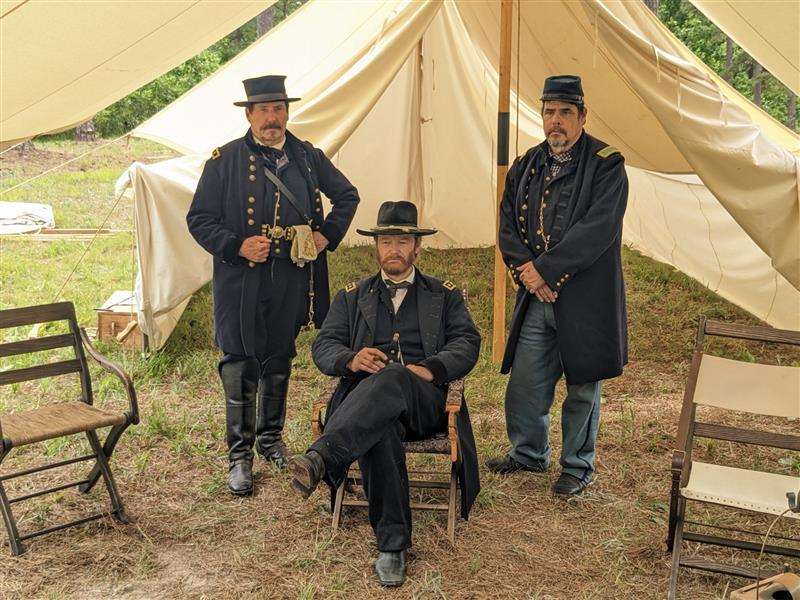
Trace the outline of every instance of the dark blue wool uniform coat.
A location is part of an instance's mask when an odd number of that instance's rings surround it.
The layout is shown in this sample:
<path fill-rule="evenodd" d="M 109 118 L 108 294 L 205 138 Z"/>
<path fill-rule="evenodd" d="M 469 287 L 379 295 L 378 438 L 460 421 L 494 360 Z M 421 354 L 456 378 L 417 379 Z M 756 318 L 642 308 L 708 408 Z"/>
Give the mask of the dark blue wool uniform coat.
<path fill-rule="evenodd" d="M 260 284 L 264 279 L 262 272 L 270 263 L 251 263 L 237 254 L 245 238 L 261 234 L 261 225 L 272 221 L 266 213 L 266 198 L 275 194 L 276 188 L 264 173 L 265 161 L 252 139 L 249 129 L 246 135 L 215 150 L 205 165 L 187 217 L 189 230 L 198 243 L 213 256 L 213 283 L 215 342 L 224 353 L 254 356 L 255 324 Z M 302 175 L 302 183 L 283 180 L 307 212 L 312 229 L 321 233 L 328 239 L 329 245 L 314 262 L 314 320 L 317 327 L 322 324 L 329 308 L 330 298 L 326 252 L 335 250 L 344 236 L 354 216 L 359 199 L 357 190 L 320 150 L 287 131 L 284 149 L 289 160 L 297 164 Z M 333 210 L 325 217 L 320 196 L 321 191 L 331 200 Z M 280 202 L 286 210 L 290 205 L 284 197 Z M 288 254 L 288 244 L 282 255 Z"/>
<path fill-rule="evenodd" d="M 435 385 L 443 385 L 466 376 L 478 361 L 481 340 L 459 290 L 437 279 L 423 275 L 417 268 L 415 283 L 420 332 L 426 360 L 419 362 L 433 372 Z M 348 287 L 337 294 L 324 324 L 312 347 L 313 359 L 320 370 L 327 375 L 342 377 L 341 381 L 328 406 L 329 415 L 338 407 L 348 394 L 363 378 L 352 373 L 346 366 L 360 349 L 374 346 L 379 298 L 380 275 L 376 274 Z M 465 520 L 480 489 L 476 448 L 467 406 L 464 402 L 458 416 L 459 448 L 461 459 L 459 478 L 461 485 L 461 513 Z"/>
<path fill-rule="evenodd" d="M 622 154 L 603 142 L 583 132 L 583 138 L 575 145 L 578 163 L 572 184 L 564 184 L 558 192 L 568 196 L 564 230 L 560 240 L 545 252 L 535 236 L 539 220 L 539 198 L 529 198 L 528 178 L 547 167 L 547 141 L 532 148 L 524 155 L 517 158 L 508 172 L 500 214 L 499 246 L 505 262 L 519 284 L 517 267 L 530 261 L 558 297 L 554 305 L 559 353 L 568 384 L 588 383 L 620 375 L 628 359 L 627 320 L 621 254 L 622 223 L 627 201 L 628 185 Z M 508 374 L 512 366 L 519 334 L 529 303 L 539 301 L 521 285 L 518 291 L 506 350 L 501 371 Z"/>

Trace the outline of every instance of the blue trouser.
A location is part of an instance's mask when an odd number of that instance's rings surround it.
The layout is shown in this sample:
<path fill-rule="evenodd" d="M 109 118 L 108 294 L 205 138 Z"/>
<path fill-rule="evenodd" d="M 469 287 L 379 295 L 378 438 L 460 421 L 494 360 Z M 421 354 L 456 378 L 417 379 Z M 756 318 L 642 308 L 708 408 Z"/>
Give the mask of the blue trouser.
<path fill-rule="evenodd" d="M 536 468 L 548 468 L 550 463 L 551 448 L 549 442 L 549 415 L 554 399 L 555 385 L 564 373 L 557 345 L 556 327 L 553 305 L 531 298 L 520 332 L 505 400 L 507 430 L 512 447 L 509 455 L 522 464 Z M 595 444 L 599 423 L 601 381 L 576 385 L 567 385 L 567 394 L 562 407 L 562 426 L 563 442 L 560 462 L 562 470 L 586 482 L 591 481 L 594 470 Z"/>

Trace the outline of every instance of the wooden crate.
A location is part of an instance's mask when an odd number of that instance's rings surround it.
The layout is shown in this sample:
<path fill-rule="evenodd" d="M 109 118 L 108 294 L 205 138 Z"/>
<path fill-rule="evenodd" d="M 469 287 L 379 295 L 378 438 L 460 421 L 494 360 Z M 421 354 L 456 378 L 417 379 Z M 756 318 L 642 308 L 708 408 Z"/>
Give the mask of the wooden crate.
<path fill-rule="evenodd" d="M 115 291 L 112 295 L 97 311 L 98 316 L 97 339 L 112 343 L 117 343 L 143 351 L 147 349 L 147 340 L 138 325 L 134 293 L 127 291 Z"/>

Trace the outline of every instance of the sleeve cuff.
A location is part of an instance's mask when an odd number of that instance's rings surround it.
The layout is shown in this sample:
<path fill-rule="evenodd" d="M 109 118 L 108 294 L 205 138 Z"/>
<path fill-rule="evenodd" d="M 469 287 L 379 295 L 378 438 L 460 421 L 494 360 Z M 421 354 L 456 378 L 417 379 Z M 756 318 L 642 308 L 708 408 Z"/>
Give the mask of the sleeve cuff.
<path fill-rule="evenodd" d="M 226 243 L 223 249 L 223 254 L 222 258 L 230 262 L 234 262 L 239 255 L 239 251 L 244 240 L 241 237 L 233 235 Z"/>
<path fill-rule="evenodd" d="M 432 383 L 436 385 L 441 385 L 447 383 L 447 371 L 442 361 L 434 357 L 431 357 L 419 363 L 419 365 L 425 367 L 433 374 L 433 379 Z"/>
<path fill-rule="evenodd" d="M 319 231 L 329 242 L 327 249 L 330 251 L 334 251 L 338 246 L 343 236 L 341 234 L 338 228 L 333 224 L 327 221 L 322 224 Z"/>
<path fill-rule="evenodd" d="M 347 352 L 343 352 L 336 360 L 334 364 L 334 368 L 335 372 L 342 376 L 352 375 L 354 373 L 348 369 L 347 365 L 353 358 L 357 352 L 349 351 Z"/>

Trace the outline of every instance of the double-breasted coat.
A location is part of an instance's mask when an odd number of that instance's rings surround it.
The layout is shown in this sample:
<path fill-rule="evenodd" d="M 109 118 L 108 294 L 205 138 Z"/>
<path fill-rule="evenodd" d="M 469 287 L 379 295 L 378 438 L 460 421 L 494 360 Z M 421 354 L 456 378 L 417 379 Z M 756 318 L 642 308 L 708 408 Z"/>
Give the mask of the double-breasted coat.
<path fill-rule="evenodd" d="M 424 275 L 417 268 L 415 284 L 420 331 L 425 357 L 423 363 L 434 375 L 434 382 L 444 385 L 467 375 L 475 365 L 479 356 L 481 339 L 459 290 L 435 278 Z M 326 320 L 312 347 L 313 359 L 320 370 L 327 375 L 340 377 L 341 381 L 328 406 L 329 415 L 336 409 L 360 380 L 346 366 L 360 349 L 374 345 L 379 298 L 378 285 L 381 277 L 377 274 L 349 286 L 335 297 Z M 467 406 L 464 402 L 458 416 L 459 446 L 461 454 L 461 469 L 459 476 L 461 487 L 461 514 L 466 519 L 480 488 L 476 447 Z"/>
<path fill-rule="evenodd" d="M 547 141 L 534 147 L 514 162 L 507 176 L 500 214 L 499 246 L 505 262 L 515 280 L 519 282 L 516 268 L 530 261 L 552 290 L 558 293 L 554 308 L 558 349 L 568 384 L 578 384 L 592 382 L 620 375 L 628 359 L 627 320 L 621 253 L 622 223 L 627 201 L 628 183 L 622 155 L 612 147 L 584 132 L 576 146 L 578 163 L 572 185 L 564 185 L 559 192 L 568 198 L 564 231 L 557 243 L 545 251 L 536 241 L 530 224 L 538 222 L 539 204 L 544 198 L 530 198 L 529 180 L 532 175 L 547 168 Z M 512 367 L 519 334 L 529 303 L 537 300 L 521 285 L 518 292 L 501 372 L 508 373 Z"/>
<path fill-rule="evenodd" d="M 229 354 L 253 356 L 256 336 L 255 326 L 260 284 L 264 279 L 262 272 L 270 264 L 249 262 L 237 254 L 245 238 L 261 234 L 261 225 L 269 222 L 265 199 L 276 193 L 277 189 L 264 173 L 265 160 L 248 130 L 246 135 L 215 150 L 205 165 L 187 217 L 189 230 L 198 243 L 213 256 L 213 285 L 215 342 L 222 351 Z M 336 249 L 352 221 L 359 199 L 357 190 L 320 150 L 307 141 L 302 141 L 287 131 L 284 149 L 288 158 L 298 166 L 301 178 L 283 181 L 308 212 L 311 228 L 325 236 L 330 244 L 313 263 L 314 279 L 314 322 L 318 327 L 322 324 L 329 308 L 330 298 L 326 253 Z M 331 200 L 332 210 L 325 216 L 321 199 L 322 192 Z"/>

